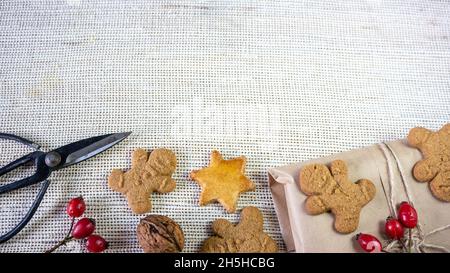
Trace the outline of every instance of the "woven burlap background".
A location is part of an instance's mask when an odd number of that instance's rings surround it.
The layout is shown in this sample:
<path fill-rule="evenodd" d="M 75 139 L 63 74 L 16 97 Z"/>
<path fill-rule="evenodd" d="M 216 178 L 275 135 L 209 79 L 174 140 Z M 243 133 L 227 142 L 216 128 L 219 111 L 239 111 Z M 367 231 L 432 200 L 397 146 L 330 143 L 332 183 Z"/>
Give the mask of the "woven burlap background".
<path fill-rule="evenodd" d="M 86 215 L 96 219 L 98 232 L 111 242 L 110 252 L 140 252 L 134 231 L 141 216 L 132 215 L 122 194 L 112 192 L 107 186 L 107 176 L 112 168 L 129 168 L 131 151 L 138 147 L 148 148 L 165 147 L 175 150 L 179 161 L 175 177 L 178 186 L 173 193 L 152 196 L 154 213 L 164 214 L 178 221 L 186 235 L 185 252 L 196 252 L 211 232 L 210 225 L 215 218 L 224 217 L 236 223 L 239 214 L 226 214 L 220 205 L 197 206 L 200 188 L 188 178 L 189 171 L 208 165 L 210 150 L 219 149 L 226 158 L 242 155 L 248 156 L 247 174 L 257 185 L 256 191 L 242 195 L 238 207 L 253 205 L 261 209 L 265 219 L 265 230 L 284 248 L 266 177 L 267 168 L 318 157 L 375 143 L 404 137 L 410 128 L 418 125 L 436 129 L 450 120 L 450 2 L 446 1 L 114 1 L 101 0 L 31 1 L 1 0 L 0 5 L 0 131 L 17 134 L 40 143 L 45 151 L 84 138 L 110 132 L 134 131 L 127 140 L 95 158 L 53 174 L 51 178 L 52 184 L 39 210 L 28 226 L 15 238 L 0 246 L 0 252 L 42 252 L 63 237 L 69 225 L 69 219 L 64 213 L 66 201 L 82 193 L 88 204 Z M 0 232 L 4 233 L 16 223 L 25 212 L 37 192 L 37 186 L 0 196 Z M 8 141 L 0 141 L 0 165 L 4 164 L 30 150 Z M 20 172 L 1 178 L 0 183 L 5 184 L 25 174 Z M 77 244 L 71 244 L 62 251 L 81 251 Z"/>

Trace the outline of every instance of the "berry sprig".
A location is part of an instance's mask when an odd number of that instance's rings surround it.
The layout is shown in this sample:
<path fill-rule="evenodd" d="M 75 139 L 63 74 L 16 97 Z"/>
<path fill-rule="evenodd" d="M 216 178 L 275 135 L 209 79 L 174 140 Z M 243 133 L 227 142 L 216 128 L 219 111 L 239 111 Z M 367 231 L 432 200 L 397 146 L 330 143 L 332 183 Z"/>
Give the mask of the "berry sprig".
<path fill-rule="evenodd" d="M 108 248 L 108 244 L 106 240 L 100 236 L 93 234 L 95 230 L 96 224 L 94 220 L 89 218 L 83 218 L 79 220 L 75 223 L 75 218 L 82 216 L 86 209 L 86 205 L 84 200 L 81 196 L 76 198 L 71 199 L 68 204 L 66 209 L 66 213 L 71 217 L 71 224 L 68 232 L 64 239 L 50 249 L 45 252 L 50 253 L 71 241 L 76 240 L 80 240 L 85 246 L 88 252 L 96 253 L 101 252 Z"/>
<path fill-rule="evenodd" d="M 395 240 L 399 242 L 402 246 L 405 251 L 411 253 L 412 249 L 412 229 L 417 228 L 418 218 L 417 212 L 411 204 L 405 201 L 400 204 L 398 212 L 398 217 L 397 219 L 391 216 L 386 219 L 385 226 L 385 233 L 391 240 Z M 387 252 L 383 249 L 382 245 L 378 239 L 375 236 L 368 234 L 361 233 L 356 236 L 356 239 L 363 250 L 370 253 Z M 405 245 L 404 240 L 405 228 L 408 229 L 408 246 Z"/>

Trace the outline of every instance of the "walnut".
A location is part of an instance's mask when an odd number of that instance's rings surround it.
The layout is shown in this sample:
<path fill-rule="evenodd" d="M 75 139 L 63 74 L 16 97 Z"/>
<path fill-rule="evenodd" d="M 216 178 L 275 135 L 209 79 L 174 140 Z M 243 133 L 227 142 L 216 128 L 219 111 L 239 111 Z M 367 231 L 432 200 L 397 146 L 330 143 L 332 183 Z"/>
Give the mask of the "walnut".
<path fill-rule="evenodd" d="M 181 252 L 184 246 L 184 235 L 180 226 L 174 221 L 168 217 L 160 215 L 151 215 L 142 219 L 138 225 L 137 230 L 137 237 L 140 245 L 145 253 L 172 253 Z"/>

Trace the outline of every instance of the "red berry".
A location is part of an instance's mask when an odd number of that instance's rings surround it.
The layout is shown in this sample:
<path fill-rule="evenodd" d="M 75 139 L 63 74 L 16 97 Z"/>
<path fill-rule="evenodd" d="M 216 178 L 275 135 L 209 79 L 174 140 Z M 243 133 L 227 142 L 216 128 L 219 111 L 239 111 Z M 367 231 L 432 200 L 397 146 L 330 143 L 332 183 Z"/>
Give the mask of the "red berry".
<path fill-rule="evenodd" d="M 398 213 L 398 219 L 401 223 L 404 226 L 408 228 L 415 228 L 417 224 L 418 220 L 418 216 L 416 210 L 407 202 L 402 202 L 400 205 Z"/>
<path fill-rule="evenodd" d="M 364 251 L 371 253 L 377 253 L 381 252 L 382 248 L 382 246 L 379 240 L 374 236 L 369 234 L 359 233 L 356 237 L 356 239 Z"/>
<path fill-rule="evenodd" d="M 74 198 L 69 201 L 66 211 L 69 216 L 74 217 L 80 217 L 84 212 L 86 208 L 86 206 L 83 198 L 80 196 L 81 197 Z"/>
<path fill-rule="evenodd" d="M 392 239 L 396 239 L 398 240 L 404 237 L 404 230 L 402 225 L 401 224 L 398 220 L 391 217 L 388 217 L 386 220 L 385 227 L 385 231 L 389 238 L 390 237 Z"/>
<path fill-rule="evenodd" d="M 85 238 L 93 233 L 95 229 L 95 221 L 89 218 L 81 218 L 75 225 L 72 232 L 72 236 L 77 239 Z"/>
<path fill-rule="evenodd" d="M 108 248 L 108 244 L 106 240 L 100 236 L 98 235 L 91 235 L 87 238 L 86 243 L 86 248 L 89 252 L 94 253 L 102 252 L 103 251 Z"/>

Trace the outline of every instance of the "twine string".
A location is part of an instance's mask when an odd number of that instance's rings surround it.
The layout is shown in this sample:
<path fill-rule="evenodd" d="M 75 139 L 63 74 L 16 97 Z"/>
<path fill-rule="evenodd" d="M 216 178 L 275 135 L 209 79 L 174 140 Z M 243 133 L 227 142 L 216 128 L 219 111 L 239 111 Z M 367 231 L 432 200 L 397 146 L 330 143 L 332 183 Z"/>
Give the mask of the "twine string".
<path fill-rule="evenodd" d="M 394 176 L 392 168 L 389 167 L 390 165 L 390 160 L 388 156 L 387 157 L 388 152 L 386 146 L 387 145 L 381 145 L 385 143 L 383 143 L 379 145 L 379 146 L 383 153 L 386 159 L 388 167 L 388 173 L 389 191 L 389 196 L 388 200 L 389 208 L 391 212 L 392 216 L 396 217 L 397 216 L 396 213 L 394 201 L 394 188 L 393 184 Z"/>

